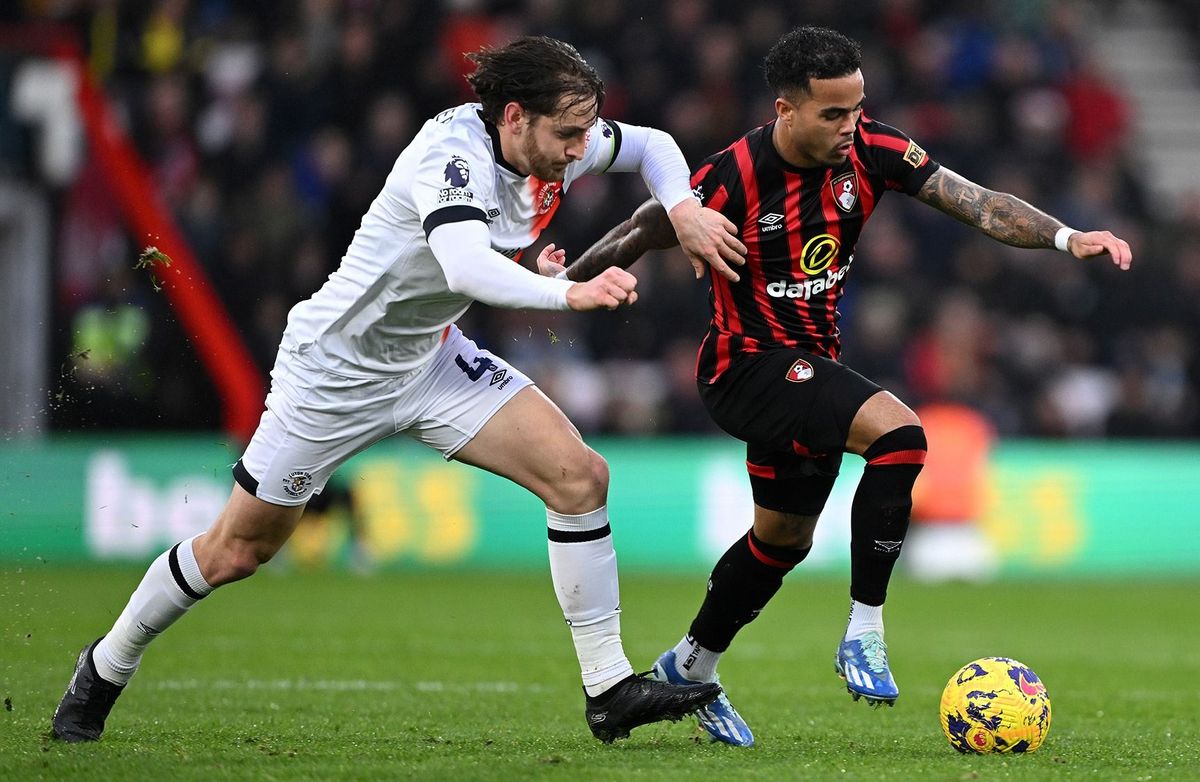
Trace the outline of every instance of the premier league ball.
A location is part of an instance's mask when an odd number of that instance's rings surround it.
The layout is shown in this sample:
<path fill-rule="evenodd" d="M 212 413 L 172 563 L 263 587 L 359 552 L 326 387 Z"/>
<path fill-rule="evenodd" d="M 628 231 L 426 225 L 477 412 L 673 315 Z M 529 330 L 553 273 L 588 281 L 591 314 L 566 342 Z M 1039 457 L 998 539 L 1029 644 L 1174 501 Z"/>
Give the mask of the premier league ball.
<path fill-rule="evenodd" d="M 1031 669 L 1016 660 L 1000 657 L 985 657 L 967 664 L 951 677 L 943 692 L 940 705 L 941 726 L 951 745 L 960 752 L 989 753 L 1032 752 L 1042 744 L 1050 728 L 1051 706 L 1045 686 Z"/>

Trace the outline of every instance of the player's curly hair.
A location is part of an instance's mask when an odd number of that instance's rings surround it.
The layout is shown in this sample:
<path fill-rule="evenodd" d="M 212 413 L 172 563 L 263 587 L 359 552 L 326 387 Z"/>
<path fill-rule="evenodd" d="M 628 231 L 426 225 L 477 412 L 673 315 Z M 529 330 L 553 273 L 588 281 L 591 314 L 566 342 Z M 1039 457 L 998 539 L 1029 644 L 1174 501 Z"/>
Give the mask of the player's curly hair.
<path fill-rule="evenodd" d="M 851 74 L 861 67 L 862 53 L 860 44 L 833 29 L 815 26 L 802 26 L 789 31 L 775 43 L 766 56 L 763 66 L 766 82 L 778 97 L 786 97 L 798 91 L 811 94 L 810 80 L 836 78 Z"/>
<path fill-rule="evenodd" d="M 574 108 L 595 101 L 598 112 L 605 97 L 604 84 L 597 72 L 570 44 L 545 36 L 523 36 L 502 47 L 488 47 L 465 55 L 477 68 L 466 77 L 480 100 L 484 118 L 493 123 L 500 122 L 505 104 L 514 101 L 533 114 L 548 116 L 562 109 Z M 566 98 L 566 104 L 559 105 Z"/>

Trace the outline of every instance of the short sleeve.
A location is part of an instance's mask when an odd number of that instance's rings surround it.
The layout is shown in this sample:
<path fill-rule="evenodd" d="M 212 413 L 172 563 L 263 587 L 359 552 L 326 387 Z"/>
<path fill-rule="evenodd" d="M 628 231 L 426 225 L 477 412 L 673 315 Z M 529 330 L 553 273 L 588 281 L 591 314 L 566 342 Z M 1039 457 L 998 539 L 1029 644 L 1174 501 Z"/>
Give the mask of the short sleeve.
<path fill-rule="evenodd" d="M 900 130 L 864 117 L 858 130 L 864 143 L 864 151 L 869 166 L 884 182 L 889 189 L 900 191 L 914 196 L 940 165 L 929 156 L 924 149 Z"/>
<path fill-rule="evenodd" d="M 426 236 L 436 227 L 445 223 L 476 219 L 486 222 L 486 205 L 494 186 L 493 163 L 487 151 L 476 149 L 466 140 L 447 138 L 430 146 L 418 164 L 411 186 L 412 196 Z"/>

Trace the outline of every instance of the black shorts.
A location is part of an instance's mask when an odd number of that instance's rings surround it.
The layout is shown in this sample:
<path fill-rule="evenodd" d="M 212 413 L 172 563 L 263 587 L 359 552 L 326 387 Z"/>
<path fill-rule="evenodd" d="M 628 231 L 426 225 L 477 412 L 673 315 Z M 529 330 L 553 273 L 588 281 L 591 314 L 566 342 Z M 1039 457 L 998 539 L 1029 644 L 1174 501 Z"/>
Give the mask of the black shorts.
<path fill-rule="evenodd" d="M 822 510 L 838 473 L 851 424 L 859 408 L 882 387 L 835 361 L 796 349 L 780 349 L 740 356 L 714 384 L 698 384 L 701 397 L 713 420 L 725 431 L 747 443 L 747 466 L 756 504 L 770 510 L 816 517 Z"/>

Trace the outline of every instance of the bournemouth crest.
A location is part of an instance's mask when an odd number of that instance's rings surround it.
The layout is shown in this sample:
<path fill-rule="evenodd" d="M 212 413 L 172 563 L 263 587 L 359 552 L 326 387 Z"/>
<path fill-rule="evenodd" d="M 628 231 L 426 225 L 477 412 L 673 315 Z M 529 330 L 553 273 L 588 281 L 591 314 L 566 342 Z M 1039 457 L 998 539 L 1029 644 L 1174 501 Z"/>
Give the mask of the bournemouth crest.
<path fill-rule="evenodd" d="M 850 171 L 831 180 L 830 185 L 832 189 L 834 198 L 839 208 L 848 213 L 854 208 L 858 197 L 858 186 L 857 177 L 855 171 Z"/>
<path fill-rule="evenodd" d="M 814 375 L 814 370 L 811 364 L 805 360 L 801 359 L 797 359 L 789 369 L 786 375 L 787 380 L 792 382 L 801 383 L 811 379 Z"/>

